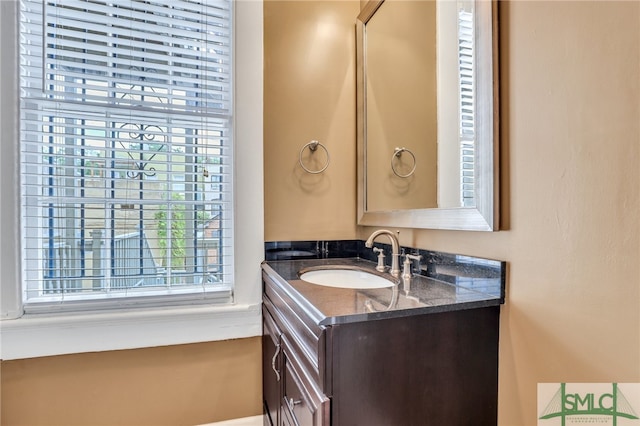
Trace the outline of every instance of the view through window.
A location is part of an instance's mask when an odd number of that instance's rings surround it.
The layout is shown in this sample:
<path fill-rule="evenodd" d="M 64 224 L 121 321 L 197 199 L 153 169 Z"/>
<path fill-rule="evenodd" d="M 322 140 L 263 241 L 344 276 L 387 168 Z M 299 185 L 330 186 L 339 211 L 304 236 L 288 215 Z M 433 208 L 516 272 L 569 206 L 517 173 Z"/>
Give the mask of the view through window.
<path fill-rule="evenodd" d="M 230 300 L 232 292 L 232 213 L 231 56 L 231 1 L 211 0 L 114 0 L 70 0 L 21 1 L 21 155 L 24 299 L 26 308 L 39 302 L 76 303 L 90 299 L 107 300 L 128 298 L 140 302 L 139 296 Z"/>

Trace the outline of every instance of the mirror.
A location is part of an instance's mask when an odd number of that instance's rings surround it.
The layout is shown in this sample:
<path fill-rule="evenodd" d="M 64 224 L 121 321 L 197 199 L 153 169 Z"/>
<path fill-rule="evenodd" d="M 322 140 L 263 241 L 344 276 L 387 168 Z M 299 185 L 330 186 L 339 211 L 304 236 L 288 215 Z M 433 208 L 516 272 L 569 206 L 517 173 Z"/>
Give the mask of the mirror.
<path fill-rule="evenodd" d="M 474 0 L 370 0 L 361 11 L 356 24 L 357 55 L 358 187 L 358 225 L 492 231 L 498 229 L 497 31 L 497 5 L 494 1 Z"/>

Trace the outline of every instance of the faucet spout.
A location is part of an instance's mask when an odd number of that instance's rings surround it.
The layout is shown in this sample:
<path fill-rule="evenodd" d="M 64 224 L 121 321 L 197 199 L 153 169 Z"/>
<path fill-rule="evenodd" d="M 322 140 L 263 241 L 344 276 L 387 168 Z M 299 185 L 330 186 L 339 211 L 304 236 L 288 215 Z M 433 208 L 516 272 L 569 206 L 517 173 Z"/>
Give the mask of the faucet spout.
<path fill-rule="evenodd" d="M 392 263 L 390 271 L 390 274 L 395 277 L 399 277 L 400 273 L 399 260 L 400 255 L 399 244 L 397 236 L 393 232 L 388 230 L 382 229 L 373 232 L 366 241 L 364 245 L 368 248 L 371 248 L 375 239 L 381 235 L 386 235 L 389 239 L 391 243 L 392 249 Z"/>

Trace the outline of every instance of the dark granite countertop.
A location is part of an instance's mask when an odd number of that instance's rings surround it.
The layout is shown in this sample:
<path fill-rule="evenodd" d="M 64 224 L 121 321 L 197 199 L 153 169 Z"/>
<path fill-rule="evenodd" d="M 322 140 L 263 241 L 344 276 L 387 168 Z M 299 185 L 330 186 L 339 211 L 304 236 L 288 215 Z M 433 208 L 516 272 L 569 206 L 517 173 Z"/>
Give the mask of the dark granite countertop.
<path fill-rule="evenodd" d="M 300 279 L 299 272 L 306 268 L 341 265 L 353 268 L 361 268 L 375 274 L 381 274 L 375 270 L 376 263 L 358 257 L 350 258 L 301 259 L 295 260 L 268 260 L 263 263 L 263 269 L 297 301 L 307 309 L 318 322 L 322 326 L 382 319 L 479 308 L 499 305 L 504 302 L 504 277 L 490 277 L 480 276 L 482 284 L 478 285 L 478 276 L 474 277 L 473 270 L 467 268 L 463 277 L 457 277 L 455 267 L 447 272 L 447 277 L 461 278 L 452 280 L 429 277 L 422 275 L 415 275 L 411 278 L 409 286 L 401 279 L 395 279 L 385 272 L 388 278 L 395 280 L 396 284 L 389 288 L 369 289 L 350 289 L 330 287 L 309 283 Z"/>

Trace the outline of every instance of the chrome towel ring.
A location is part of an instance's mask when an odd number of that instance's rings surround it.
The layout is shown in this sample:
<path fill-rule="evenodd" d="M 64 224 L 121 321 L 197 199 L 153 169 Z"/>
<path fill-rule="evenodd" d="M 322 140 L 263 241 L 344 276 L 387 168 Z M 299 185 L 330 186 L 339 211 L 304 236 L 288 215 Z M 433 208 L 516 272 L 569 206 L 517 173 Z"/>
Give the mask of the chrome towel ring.
<path fill-rule="evenodd" d="M 401 178 L 407 178 L 414 174 L 416 167 L 416 157 L 412 151 L 404 147 L 400 148 L 401 147 L 396 147 L 392 156 L 391 161 L 391 168 L 395 175 Z M 411 156 L 413 160 L 413 166 L 410 172 L 406 174 L 399 174 L 394 165 L 394 158 L 400 158 L 403 152 L 408 152 Z"/>
<path fill-rule="evenodd" d="M 300 151 L 299 156 L 299 162 L 302 168 L 307 172 L 313 174 L 317 174 L 322 172 L 328 168 L 330 160 L 330 156 L 328 151 L 326 147 L 317 140 L 313 140 L 308 143 L 304 145 Z M 318 170 L 311 170 L 304 165 L 302 157 L 304 150 L 308 147 L 312 155 L 316 151 L 319 146 L 325 151 L 327 159 L 324 166 Z"/>

